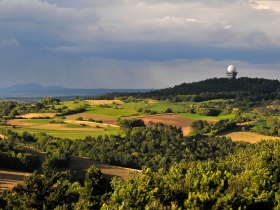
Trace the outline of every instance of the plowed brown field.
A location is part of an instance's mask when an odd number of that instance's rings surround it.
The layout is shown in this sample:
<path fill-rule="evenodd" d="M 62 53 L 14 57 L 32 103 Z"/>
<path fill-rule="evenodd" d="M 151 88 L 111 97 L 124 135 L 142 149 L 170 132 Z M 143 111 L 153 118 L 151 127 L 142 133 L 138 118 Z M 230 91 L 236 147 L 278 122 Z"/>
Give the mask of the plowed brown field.
<path fill-rule="evenodd" d="M 190 129 L 192 122 L 196 121 L 195 119 L 191 119 L 178 116 L 174 114 L 164 114 L 160 115 L 154 115 L 145 117 L 141 117 L 141 118 L 145 123 L 146 124 L 150 122 L 151 121 L 157 123 L 161 123 L 178 127 L 181 127 L 183 131 L 184 135 L 188 135 L 190 131 Z"/>

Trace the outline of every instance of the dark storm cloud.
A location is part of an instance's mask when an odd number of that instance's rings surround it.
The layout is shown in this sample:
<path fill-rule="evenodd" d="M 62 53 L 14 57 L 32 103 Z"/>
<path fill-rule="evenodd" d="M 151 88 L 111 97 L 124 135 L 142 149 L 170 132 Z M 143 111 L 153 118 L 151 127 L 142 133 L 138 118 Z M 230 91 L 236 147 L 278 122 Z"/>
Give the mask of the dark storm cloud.
<path fill-rule="evenodd" d="M 279 70 L 280 32 L 279 28 L 280 18 L 279 7 L 275 4 L 269 4 L 270 1 L 245 1 L 199 0 L 195 1 L 137 0 L 63 0 L 59 1 L 51 0 L 1 0 L 0 5 L 0 59 L 1 87 L 14 83 L 37 82 L 44 84 L 60 84 L 65 86 L 86 87 L 162 87 L 185 81 L 190 81 L 219 75 L 223 76 L 225 68 L 228 62 L 241 65 L 246 76 L 254 68 L 258 70 L 255 76 L 272 76 L 279 78 Z M 265 68 L 261 73 L 261 68 Z"/>

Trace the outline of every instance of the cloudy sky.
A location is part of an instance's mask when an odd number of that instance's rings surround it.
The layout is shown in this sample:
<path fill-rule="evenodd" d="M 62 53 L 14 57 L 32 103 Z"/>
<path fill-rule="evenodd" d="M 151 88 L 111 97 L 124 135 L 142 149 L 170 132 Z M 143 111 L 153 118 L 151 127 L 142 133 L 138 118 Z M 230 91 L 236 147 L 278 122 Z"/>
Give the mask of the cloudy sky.
<path fill-rule="evenodd" d="M 67 0 L 0 0 L 0 88 L 18 83 L 36 82 L 45 85 L 60 85 L 65 87 L 86 88 L 161 88 L 187 82 L 196 81 L 212 77 L 224 77 L 227 65 L 234 64 L 238 67 L 239 76 L 247 76 L 280 79 L 280 1 L 235 0 Z"/>

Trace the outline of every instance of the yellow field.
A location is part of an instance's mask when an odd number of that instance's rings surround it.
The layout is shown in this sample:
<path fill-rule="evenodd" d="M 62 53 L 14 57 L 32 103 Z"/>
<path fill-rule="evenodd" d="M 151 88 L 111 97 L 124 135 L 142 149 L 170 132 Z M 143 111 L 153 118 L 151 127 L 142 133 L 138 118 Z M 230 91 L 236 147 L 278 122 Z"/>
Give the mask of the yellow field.
<path fill-rule="evenodd" d="M 21 115 L 18 117 L 23 118 L 29 119 L 34 118 L 45 118 L 47 117 L 52 118 L 56 116 L 56 113 L 29 113 L 27 114 Z"/>
<path fill-rule="evenodd" d="M 117 104 L 123 104 L 124 102 L 120 100 L 85 100 L 91 105 L 107 105 L 116 103 Z"/>
<path fill-rule="evenodd" d="M 243 141 L 251 143 L 256 143 L 262 140 L 273 140 L 280 139 L 280 137 L 276 137 L 268 136 L 263 135 L 251 132 L 248 132 L 239 131 L 235 132 L 232 132 L 225 135 L 223 135 L 229 137 L 234 141 Z"/>

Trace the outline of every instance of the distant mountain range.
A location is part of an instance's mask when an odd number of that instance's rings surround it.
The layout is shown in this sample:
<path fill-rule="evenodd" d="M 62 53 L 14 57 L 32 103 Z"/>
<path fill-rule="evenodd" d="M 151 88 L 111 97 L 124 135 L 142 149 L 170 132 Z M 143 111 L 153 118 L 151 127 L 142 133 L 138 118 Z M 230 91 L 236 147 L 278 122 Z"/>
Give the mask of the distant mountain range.
<path fill-rule="evenodd" d="M 35 83 L 28 83 L 26 84 L 18 84 L 10 86 L 11 87 L 0 88 L 0 99 L 16 99 L 21 98 L 19 99 L 26 98 L 41 98 L 45 96 L 50 96 L 60 98 L 70 98 L 75 96 L 84 97 L 88 97 L 105 94 L 110 93 L 118 92 L 121 93 L 125 92 L 126 93 L 134 93 L 138 92 L 141 93 L 146 92 L 152 90 L 150 89 L 76 89 L 66 88 L 59 86 L 45 86 Z"/>
<path fill-rule="evenodd" d="M 60 86 L 45 86 L 35 83 L 28 83 L 26 84 L 18 84 L 14 85 L 4 88 L 0 88 L 0 92 L 1 90 L 4 91 L 31 91 L 48 90 L 57 90 L 68 89 Z"/>

